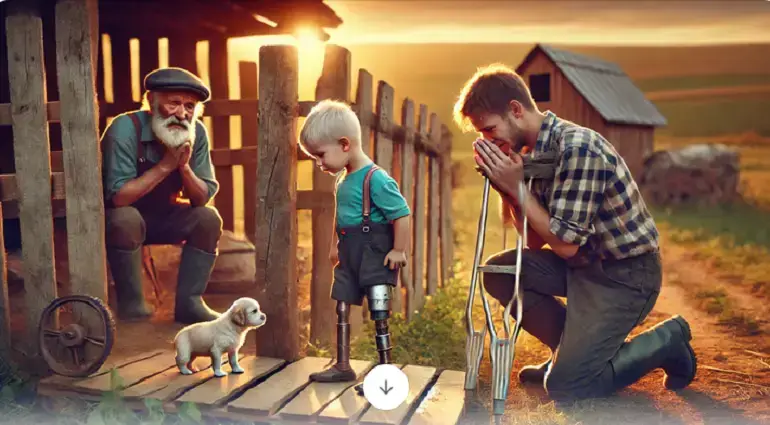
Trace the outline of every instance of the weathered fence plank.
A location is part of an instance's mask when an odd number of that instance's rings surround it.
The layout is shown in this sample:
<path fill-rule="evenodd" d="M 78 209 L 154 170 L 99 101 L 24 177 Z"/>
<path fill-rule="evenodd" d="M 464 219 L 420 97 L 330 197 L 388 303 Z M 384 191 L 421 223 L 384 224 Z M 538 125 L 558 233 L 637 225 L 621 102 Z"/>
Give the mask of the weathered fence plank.
<path fill-rule="evenodd" d="M 100 149 L 99 151 L 98 110 L 95 82 L 95 66 L 98 29 L 98 0 L 61 0 L 56 5 L 56 19 L 57 63 L 61 104 L 72 106 L 61 108 L 62 139 L 67 215 L 68 259 L 71 284 L 74 293 L 107 299 L 107 276 L 104 246 L 104 228 Z M 122 83 L 130 87 L 130 80 Z M 92 40 L 82 44 L 81 40 Z M 98 318 L 93 324 L 98 325 Z"/>
<path fill-rule="evenodd" d="M 50 194 L 51 188 L 50 147 L 46 111 L 46 97 L 42 28 L 42 21 L 36 2 L 14 2 L 9 4 L 6 31 L 8 51 L 8 65 L 17 188 L 21 195 L 18 203 L 21 229 L 25 292 L 25 331 L 24 348 L 29 358 L 36 358 L 39 354 L 37 339 L 37 327 L 42 311 L 56 296 L 57 290 L 55 281 L 52 210 Z"/>
<path fill-rule="evenodd" d="M 256 150 L 258 134 L 258 127 L 257 116 L 258 108 L 256 104 L 252 113 L 241 115 L 241 144 L 243 148 L 254 148 L 254 152 L 247 153 L 244 155 L 255 161 L 251 164 L 243 164 L 244 233 L 250 242 L 255 243 L 256 239 L 255 223 L 257 186 L 256 182 L 257 174 L 256 161 L 257 157 Z M 240 99 L 258 100 L 258 71 L 256 62 L 239 61 Z"/>
<path fill-rule="evenodd" d="M 312 247 L 311 312 L 310 342 L 318 343 L 322 346 L 329 346 L 336 341 L 335 332 L 337 320 L 336 303 L 330 296 L 333 274 L 333 266 L 329 260 L 329 250 L 333 241 L 335 204 L 331 203 L 323 207 L 312 209 Z M 322 74 L 317 83 L 315 96 L 317 100 L 332 99 L 348 102 L 351 84 L 351 63 L 350 52 L 345 48 L 334 45 L 326 45 Z M 313 166 L 313 191 L 333 194 L 335 177 Z M 350 317 L 361 316 L 360 311 L 351 311 Z"/>
<path fill-rule="evenodd" d="M 228 43 L 226 38 L 220 37 L 214 37 L 209 40 L 209 61 L 208 65 L 212 99 L 229 99 L 228 86 Z M 233 231 L 235 219 L 233 167 L 227 167 L 215 166 L 215 174 L 219 183 L 219 190 L 213 201 L 223 221 L 223 229 Z M 212 125 L 210 143 L 211 147 L 217 149 L 230 148 L 230 116 L 218 116 L 211 118 Z"/>
<path fill-rule="evenodd" d="M 140 46 L 139 44 L 139 67 L 140 91 L 143 86 L 143 82 L 146 75 L 159 67 L 159 41 L 156 37 L 139 37 Z"/>
<path fill-rule="evenodd" d="M 454 247 L 452 203 L 452 158 L 451 154 L 452 144 L 452 134 L 446 126 L 442 124 L 442 152 L 440 158 L 440 196 L 441 224 L 440 229 L 441 251 L 441 279 L 442 287 L 448 284 L 448 281 L 453 278 Z"/>
<path fill-rule="evenodd" d="M 426 274 L 427 294 L 432 295 L 436 293 L 438 286 L 438 262 L 440 205 L 439 192 L 439 158 L 434 155 L 430 155 L 428 159 L 429 166 L 428 189 L 428 225 L 427 248 L 427 272 Z M 441 137 L 441 129 L 439 120 L 436 113 L 431 113 L 430 120 L 430 138 L 434 141 L 438 143 Z"/>
<path fill-rule="evenodd" d="M 124 110 L 129 110 L 134 101 L 132 92 L 131 69 L 130 44 L 130 39 L 127 35 L 118 33 L 119 34 L 110 34 L 110 40 L 112 59 L 112 81 L 113 103 L 115 107 Z"/>
<path fill-rule="evenodd" d="M 404 141 L 400 151 L 401 155 L 401 180 L 400 189 L 407 202 L 412 213 L 411 218 L 413 228 L 414 221 L 414 181 L 415 153 L 414 138 L 416 129 L 415 124 L 415 112 L 414 103 L 410 98 L 405 98 L 402 105 L 401 118 L 401 122 L 405 132 Z M 414 271 L 414 258 L 413 237 L 410 237 L 409 249 L 407 253 L 408 262 L 406 267 L 401 268 L 400 273 L 402 285 L 407 289 L 407 296 L 405 301 L 406 307 L 406 316 L 407 320 L 411 320 L 415 312 L 414 297 L 415 290 Z"/>
<path fill-rule="evenodd" d="M 414 291 L 414 309 L 420 310 L 423 306 L 425 301 L 425 291 L 424 287 L 425 279 L 426 204 L 426 154 L 423 148 L 419 146 L 416 149 L 414 174 L 415 190 L 413 235 L 414 265 L 413 271 Z M 418 125 L 418 132 L 421 138 L 427 138 L 428 130 L 428 111 L 426 105 L 421 104 L 419 108 Z"/>
<path fill-rule="evenodd" d="M 296 190 L 297 168 L 296 153 L 297 149 L 298 61 L 297 49 L 293 46 L 262 46 L 259 53 L 259 112 L 257 184 L 258 189 L 256 223 L 258 238 L 256 245 L 256 277 L 258 292 L 256 298 L 260 300 L 273 325 L 260 329 L 256 336 L 258 355 L 282 358 L 289 361 L 296 359 L 299 354 L 299 324 L 297 283 L 297 197 Z"/>
<path fill-rule="evenodd" d="M 372 146 L 372 125 L 373 109 L 373 75 L 364 69 L 359 69 L 356 94 L 356 106 L 358 115 L 362 130 L 362 148 L 365 154 L 371 157 L 373 153 Z"/>
<path fill-rule="evenodd" d="M 4 240 L 3 215 L 3 206 L 0 202 L 0 359 L 4 356 L 8 356 L 11 351 L 11 333 L 10 308 L 10 303 L 8 289 L 5 244 Z"/>

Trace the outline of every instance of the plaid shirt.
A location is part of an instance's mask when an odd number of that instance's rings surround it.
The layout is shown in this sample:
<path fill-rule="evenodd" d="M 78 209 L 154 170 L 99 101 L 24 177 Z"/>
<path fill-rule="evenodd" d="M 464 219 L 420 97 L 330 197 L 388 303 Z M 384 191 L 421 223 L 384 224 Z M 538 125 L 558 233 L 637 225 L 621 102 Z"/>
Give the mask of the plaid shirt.
<path fill-rule="evenodd" d="M 581 244 L 580 253 L 605 259 L 619 259 L 656 251 L 658 247 L 658 231 L 638 188 L 622 158 L 610 143 L 597 132 L 560 118 L 550 111 L 546 111 L 546 117 L 541 127 L 533 154 L 535 158 L 541 152 L 556 151 L 558 156 L 553 180 L 533 180 L 532 191 L 550 215 L 550 231 L 565 242 Z"/>

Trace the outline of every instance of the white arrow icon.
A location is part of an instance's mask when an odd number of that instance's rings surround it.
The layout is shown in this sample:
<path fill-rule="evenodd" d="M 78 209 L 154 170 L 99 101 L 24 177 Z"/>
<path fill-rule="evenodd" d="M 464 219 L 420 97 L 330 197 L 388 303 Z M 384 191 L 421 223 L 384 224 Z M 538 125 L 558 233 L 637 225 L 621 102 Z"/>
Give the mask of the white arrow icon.
<path fill-rule="evenodd" d="M 404 402 L 408 395 L 409 391 L 409 384 L 408 379 L 404 372 L 396 366 L 391 364 L 385 364 L 374 367 L 366 376 L 363 383 L 364 396 L 374 408 L 381 410 L 390 410 L 394 409 Z"/>

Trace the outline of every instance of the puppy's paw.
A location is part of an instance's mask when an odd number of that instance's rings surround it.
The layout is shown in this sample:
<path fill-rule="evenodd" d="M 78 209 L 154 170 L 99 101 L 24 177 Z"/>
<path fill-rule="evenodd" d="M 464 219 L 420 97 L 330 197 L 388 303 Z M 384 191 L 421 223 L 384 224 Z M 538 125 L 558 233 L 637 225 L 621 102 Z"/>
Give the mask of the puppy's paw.
<path fill-rule="evenodd" d="M 190 375 L 194 373 L 193 371 L 186 367 L 182 367 L 184 368 L 179 368 L 180 373 L 183 375 Z"/>
<path fill-rule="evenodd" d="M 245 372 L 245 371 L 241 366 L 237 365 L 233 367 L 231 367 L 231 372 L 235 374 L 240 374 Z"/>
<path fill-rule="evenodd" d="M 227 373 L 221 370 L 215 370 L 214 373 L 215 376 L 218 377 L 223 377 L 227 376 Z"/>

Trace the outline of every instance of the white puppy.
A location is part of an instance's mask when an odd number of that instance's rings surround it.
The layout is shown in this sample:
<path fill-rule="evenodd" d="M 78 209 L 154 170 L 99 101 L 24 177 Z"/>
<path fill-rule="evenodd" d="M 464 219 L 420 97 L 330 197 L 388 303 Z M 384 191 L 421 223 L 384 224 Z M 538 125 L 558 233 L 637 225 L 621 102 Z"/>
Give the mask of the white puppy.
<path fill-rule="evenodd" d="M 249 330 L 258 328 L 266 323 L 266 315 L 261 312 L 259 303 L 255 299 L 244 297 L 235 301 L 228 310 L 218 318 L 211 321 L 193 324 L 184 328 L 177 333 L 174 340 L 176 348 L 176 363 L 181 373 L 187 375 L 197 372 L 192 366 L 192 362 L 199 356 L 210 356 L 215 376 L 222 377 L 228 375 L 221 370 L 223 353 L 227 353 L 232 373 L 243 373 L 244 371 L 238 363 L 238 352 L 244 343 L 245 337 Z"/>

